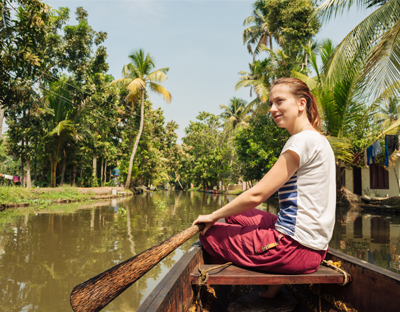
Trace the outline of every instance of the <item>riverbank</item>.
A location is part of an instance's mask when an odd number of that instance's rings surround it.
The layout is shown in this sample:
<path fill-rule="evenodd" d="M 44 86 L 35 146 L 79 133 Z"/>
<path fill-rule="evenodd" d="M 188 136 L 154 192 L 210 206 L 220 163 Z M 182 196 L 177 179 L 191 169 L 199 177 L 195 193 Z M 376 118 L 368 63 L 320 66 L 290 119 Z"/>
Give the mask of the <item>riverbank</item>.
<path fill-rule="evenodd" d="M 107 187 L 83 188 L 67 186 L 52 188 L 30 188 L 30 189 L 18 187 L 0 187 L 0 211 L 11 208 L 26 207 L 36 205 L 44 206 L 57 203 L 70 203 L 91 200 L 98 200 L 116 198 L 132 195 L 132 191 L 121 187 Z M 116 189 L 116 194 L 112 194 L 112 189 Z"/>
<path fill-rule="evenodd" d="M 216 191 L 206 190 L 198 188 L 191 188 L 193 189 L 188 189 L 185 191 L 195 191 L 207 193 L 213 194 L 217 194 L 234 195 L 239 195 L 245 191 L 241 190 L 234 190 L 220 191 Z"/>

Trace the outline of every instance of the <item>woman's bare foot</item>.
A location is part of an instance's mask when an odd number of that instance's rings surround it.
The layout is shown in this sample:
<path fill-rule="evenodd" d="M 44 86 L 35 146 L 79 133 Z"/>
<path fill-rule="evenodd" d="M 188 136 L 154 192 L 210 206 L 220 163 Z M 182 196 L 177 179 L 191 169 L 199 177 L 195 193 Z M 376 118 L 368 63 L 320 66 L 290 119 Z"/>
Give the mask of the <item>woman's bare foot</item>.
<path fill-rule="evenodd" d="M 260 297 L 267 298 L 271 299 L 276 297 L 276 296 L 280 291 L 283 287 L 283 285 L 269 285 L 267 290 L 265 291 L 260 292 L 259 295 Z"/>

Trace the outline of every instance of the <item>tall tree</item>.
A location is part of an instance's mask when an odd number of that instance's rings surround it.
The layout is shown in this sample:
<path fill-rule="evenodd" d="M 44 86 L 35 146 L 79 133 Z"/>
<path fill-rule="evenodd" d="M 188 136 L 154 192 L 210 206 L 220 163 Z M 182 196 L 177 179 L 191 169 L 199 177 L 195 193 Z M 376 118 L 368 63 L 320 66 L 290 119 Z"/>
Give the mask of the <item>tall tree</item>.
<path fill-rule="evenodd" d="M 164 100 L 168 103 L 171 101 L 171 95 L 164 87 L 158 84 L 164 82 L 167 78 L 167 73 L 170 68 L 163 68 L 154 70 L 155 64 L 154 58 L 149 53 L 145 54 L 144 50 L 138 49 L 128 56 L 131 62 L 123 67 L 122 74 L 123 78 L 114 81 L 113 83 L 124 85 L 129 91 L 126 100 L 131 103 L 133 112 L 133 108 L 140 96 L 141 110 L 141 119 L 138 133 L 131 154 L 125 187 L 129 188 L 131 180 L 131 173 L 133 166 L 133 162 L 143 129 L 144 113 L 144 107 L 145 95 L 147 92 L 147 86 L 150 90 L 164 96 Z"/>

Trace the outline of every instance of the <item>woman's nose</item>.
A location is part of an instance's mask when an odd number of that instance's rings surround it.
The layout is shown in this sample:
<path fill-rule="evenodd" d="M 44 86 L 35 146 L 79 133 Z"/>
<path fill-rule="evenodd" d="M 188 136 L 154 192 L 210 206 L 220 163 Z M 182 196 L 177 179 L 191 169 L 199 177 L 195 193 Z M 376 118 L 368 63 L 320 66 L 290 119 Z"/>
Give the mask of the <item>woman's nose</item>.
<path fill-rule="evenodd" d="M 272 103 L 270 107 L 270 112 L 276 112 L 277 110 L 277 109 L 276 105 Z"/>

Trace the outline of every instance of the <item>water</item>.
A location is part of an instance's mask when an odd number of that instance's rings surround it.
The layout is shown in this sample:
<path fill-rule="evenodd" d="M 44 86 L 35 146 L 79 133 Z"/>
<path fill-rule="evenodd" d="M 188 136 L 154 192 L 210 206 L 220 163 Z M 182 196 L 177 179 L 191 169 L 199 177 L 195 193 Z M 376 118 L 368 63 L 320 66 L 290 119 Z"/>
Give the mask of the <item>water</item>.
<path fill-rule="evenodd" d="M 0 311 L 72 311 L 69 304 L 69 295 L 74 286 L 143 251 L 187 228 L 199 214 L 208 214 L 226 203 L 227 197 L 196 192 L 186 192 L 161 191 L 135 196 L 127 200 L 104 202 L 88 205 L 76 204 L 33 210 L 32 209 L 9 211 L 0 214 Z M 349 210 L 338 208 L 336 225 L 331 247 L 399 273 L 400 239 L 400 217 L 376 216 L 362 213 L 355 209 Z M 197 238 L 194 237 L 175 251 L 106 307 L 103 311 L 135 311 L 151 291 L 169 270 L 190 247 Z M 278 210 L 276 201 L 258 207 L 276 214 Z"/>

